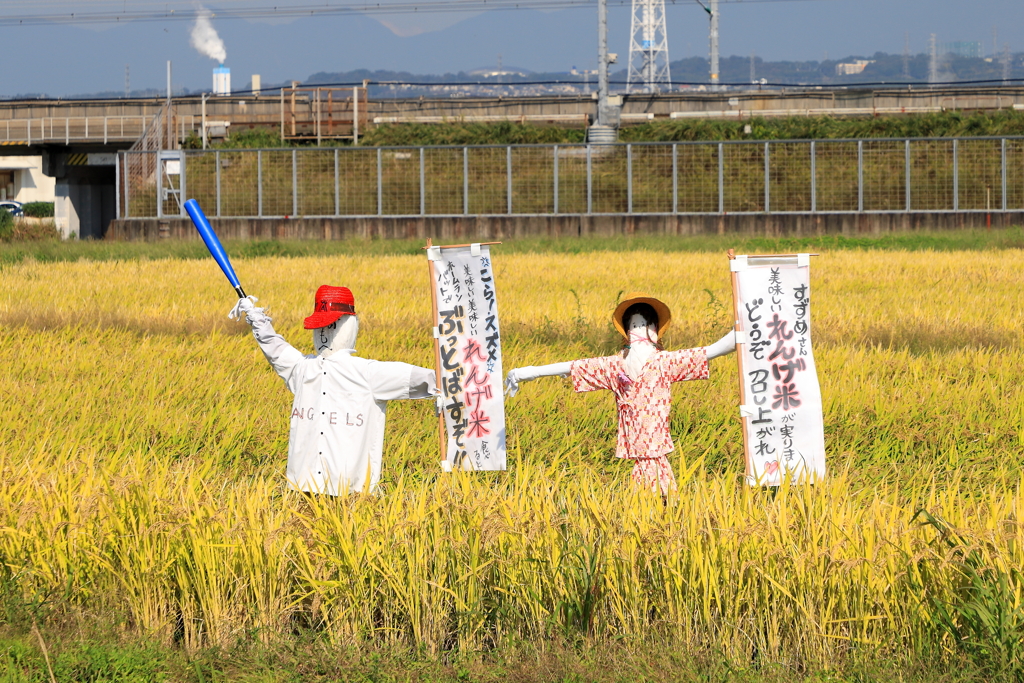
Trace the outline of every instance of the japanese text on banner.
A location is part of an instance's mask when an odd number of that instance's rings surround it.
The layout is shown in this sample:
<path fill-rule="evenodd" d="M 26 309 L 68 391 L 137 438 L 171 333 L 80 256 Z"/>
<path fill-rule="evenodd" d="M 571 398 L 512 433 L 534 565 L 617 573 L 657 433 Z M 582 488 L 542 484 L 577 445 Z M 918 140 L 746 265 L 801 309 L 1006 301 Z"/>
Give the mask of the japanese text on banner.
<path fill-rule="evenodd" d="M 735 269 L 739 329 L 746 335 L 746 343 L 737 346 L 741 355 L 741 380 L 743 386 L 747 466 L 747 480 L 752 484 L 775 486 L 788 474 L 792 478 L 811 477 L 818 480 L 825 476 L 825 455 L 821 395 L 811 344 L 809 266 L 798 264 L 798 258 L 750 257 L 741 261 L 746 266 Z"/>
<path fill-rule="evenodd" d="M 506 466 L 504 400 L 502 389 L 501 339 L 494 276 L 488 246 L 482 245 L 475 256 L 471 247 L 445 248 L 440 250 L 440 259 L 432 262 L 438 312 L 436 320 L 440 360 L 440 387 L 448 441 L 446 459 L 452 468 L 470 470 L 504 470 Z"/>

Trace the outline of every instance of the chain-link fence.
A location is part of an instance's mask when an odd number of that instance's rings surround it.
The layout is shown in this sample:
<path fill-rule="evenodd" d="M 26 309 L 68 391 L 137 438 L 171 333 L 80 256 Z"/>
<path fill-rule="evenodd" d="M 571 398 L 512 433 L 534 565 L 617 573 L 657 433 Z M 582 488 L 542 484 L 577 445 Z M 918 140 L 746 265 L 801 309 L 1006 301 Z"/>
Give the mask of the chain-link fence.
<path fill-rule="evenodd" d="M 604 145 L 566 145 L 174 151 L 130 150 L 119 155 L 118 218 L 145 218 L 186 215 L 180 206 L 185 197 L 195 197 L 211 217 L 286 217 L 614 214 L 666 214 L 1001 211 L 1024 210 L 1024 138 L 966 138 L 958 139 L 888 139 L 702 143 L 647 143 Z"/>

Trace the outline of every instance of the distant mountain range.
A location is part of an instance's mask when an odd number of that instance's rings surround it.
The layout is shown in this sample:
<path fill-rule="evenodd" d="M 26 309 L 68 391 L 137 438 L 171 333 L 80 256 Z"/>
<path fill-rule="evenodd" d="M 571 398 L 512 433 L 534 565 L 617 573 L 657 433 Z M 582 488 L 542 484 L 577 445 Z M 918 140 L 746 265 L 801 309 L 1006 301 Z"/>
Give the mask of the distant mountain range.
<path fill-rule="evenodd" d="M 745 85 L 764 80 L 769 84 L 846 86 L 859 83 L 928 84 L 930 59 L 925 55 L 908 56 L 877 53 L 870 56 L 852 56 L 838 60 L 795 62 L 791 61 L 766 61 L 757 58 L 730 56 L 720 60 L 721 83 Z M 416 84 L 402 87 L 391 85 L 371 85 L 370 98 L 442 95 L 448 92 L 470 92 L 469 84 L 482 83 L 483 94 L 491 94 L 498 89 L 512 94 L 539 94 L 545 92 L 565 92 L 564 84 L 588 84 L 592 90 L 596 85 L 596 77 L 568 72 L 534 73 L 487 78 L 464 72 L 439 75 L 392 71 L 355 70 L 343 72 L 316 72 L 303 81 L 305 85 L 328 84 L 355 84 L 367 80 L 373 83 Z M 938 80 L 951 82 L 1000 81 L 1004 75 L 1003 64 L 997 59 L 969 58 L 947 55 L 938 61 Z M 674 89 L 699 87 L 709 82 L 709 65 L 707 59 L 694 57 L 672 62 L 670 68 Z M 1010 55 L 1009 78 L 1024 79 L 1024 54 Z M 620 69 L 610 75 L 614 90 L 624 90 L 628 72 Z M 860 73 L 840 75 L 837 65 L 867 62 Z M 429 84 L 447 84 L 445 88 Z M 547 82 L 551 85 L 534 85 Z"/>
<path fill-rule="evenodd" d="M 925 54 L 911 55 L 905 61 L 904 56 L 879 52 L 869 56 L 854 55 L 838 60 L 808 61 L 765 61 L 759 58 L 742 57 L 732 56 L 722 59 L 720 63 L 721 81 L 728 83 L 748 83 L 765 79 L 772 84 L 841 85 L 864 82 L 879 83 L 928 83 L 930 58 Z M 959 82 L 1003 79 L 1003 66 L 998 59 L 973 58 L 945 55 L 938 60 L 938 80 Z M 676 82 L 706 82 L 708 78 L 708 61 L 703 58 L 690 58 L 670 63 L 672 80 Z M 1024 79 L 1024 54 L 1010 55 L 1009 78 Z M 838 64 L 852 64 L 868 61 L 861 73 L 837 75 Z"/>
<path fill-rule="evenodd" d="M 468 95 L 508 94 L 531 95 L 596 89 L 596 76 L 569 72 L 532 73 L 520 67 L 503 67 L 501 76 L 483 76 L 479 73 L 492 71 L 498 67 L 485 67 L 467 72 L 428 74 L 399 71 L 359 69 L 341 72 L 317 72 L 298 82 L 304 85 L 360 84 L 365 80 L 371 82 L 370 97 L 376 99 L 387 97 L 448 96 L 453 92 Z M 870 56 L 851 56 L 838 60 L 796 62 L 792 61 L 767 61 L 755 58 L 732 56 L 723 58 L 720 63 L 721 83 L 745 85 L 764 79 L 769 85 L 846 86 L 859 83 L 912 84 L 928 84 L 929 60 L 927 55 L 909 56 L 876 53 Z M 939 79 L 952 82 L 1001 81 L 1005 72 L 999 58 L 970 58 L 948 55 L 939 60 Z M 708 83 L 709 61 L 698 56 L 671 62 L 670 69 L 675 89 L 697 88 Z M 1024 80 L 1024 53 L 1010 55 L 1009 78 Z M 837 75 L 837 65 L 867 62 L 860 74 Z M 72 96 L 78 98 L 123 98 L 124 92 L 102 91 L 95 93 L 82 93 Z M 609 74 L 615 90 L 625 90 L 627 71 L 621 70 Z M 158 97 L 166 94 L 162 89 L 132 90 L 131 97 Z M 210 89 L 176 88 L 176 96 L 200 94 Z M 292 85 L 288 83 L 262 83 L 263 90 L 272 91 Z M 240 92 L 249 91 L 252 82 L 235 81 L 233 90 Z"/>

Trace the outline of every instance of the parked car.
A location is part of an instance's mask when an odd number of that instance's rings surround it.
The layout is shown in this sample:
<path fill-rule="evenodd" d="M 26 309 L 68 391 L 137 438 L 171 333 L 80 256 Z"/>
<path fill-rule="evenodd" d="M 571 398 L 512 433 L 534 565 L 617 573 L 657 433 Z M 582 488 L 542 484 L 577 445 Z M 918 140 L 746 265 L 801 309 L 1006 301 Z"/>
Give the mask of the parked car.
<path fill-rule="evenodd" d="M 23 209 L 21 203 L 13 200 L 4 200 L 0 202 L 0 208 L 8 211 L 12 216 L 19 217 L 23 216 Z"/>

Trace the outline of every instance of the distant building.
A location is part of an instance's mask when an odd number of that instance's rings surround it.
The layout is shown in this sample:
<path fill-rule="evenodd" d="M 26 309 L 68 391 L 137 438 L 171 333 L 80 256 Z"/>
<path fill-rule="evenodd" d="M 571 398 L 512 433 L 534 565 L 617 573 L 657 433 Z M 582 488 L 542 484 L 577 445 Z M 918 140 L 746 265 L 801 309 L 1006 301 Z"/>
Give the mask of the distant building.
<path fill-rule="evenodd" d="M 967 58 L 983 58 L 983 45 L 981 42 L 965 41 L 956 41 L 942 44 L 939 49 L 940 54 L 947 54 Z"/>
<path fill-rule="evenodd" d="M 844 76 L 861 74 L 869 64 L 874 63 L 875 60 L 854 60 L 853 62 L 841 63 L 836 63 L 836 76 Z"/>
<path fill-rule="evenodd" d="M 532 72 L 526 69 L 510 66 L 503 66 L 499 63 L 496 67 L 485 67 L 469 71 L 468 75 L 480 78 L 485 78 L 506 77 L 510 76 L 523 77 L 529 76 Z"/>
<path fill-rule="evenodd" d="M 53 202 L 55 197 L 55 179 L 44 174 L 42 167 L 42 156 L 0 156 L 0 200 L 15 200 L 23 203 L 36 201 Z"/>

